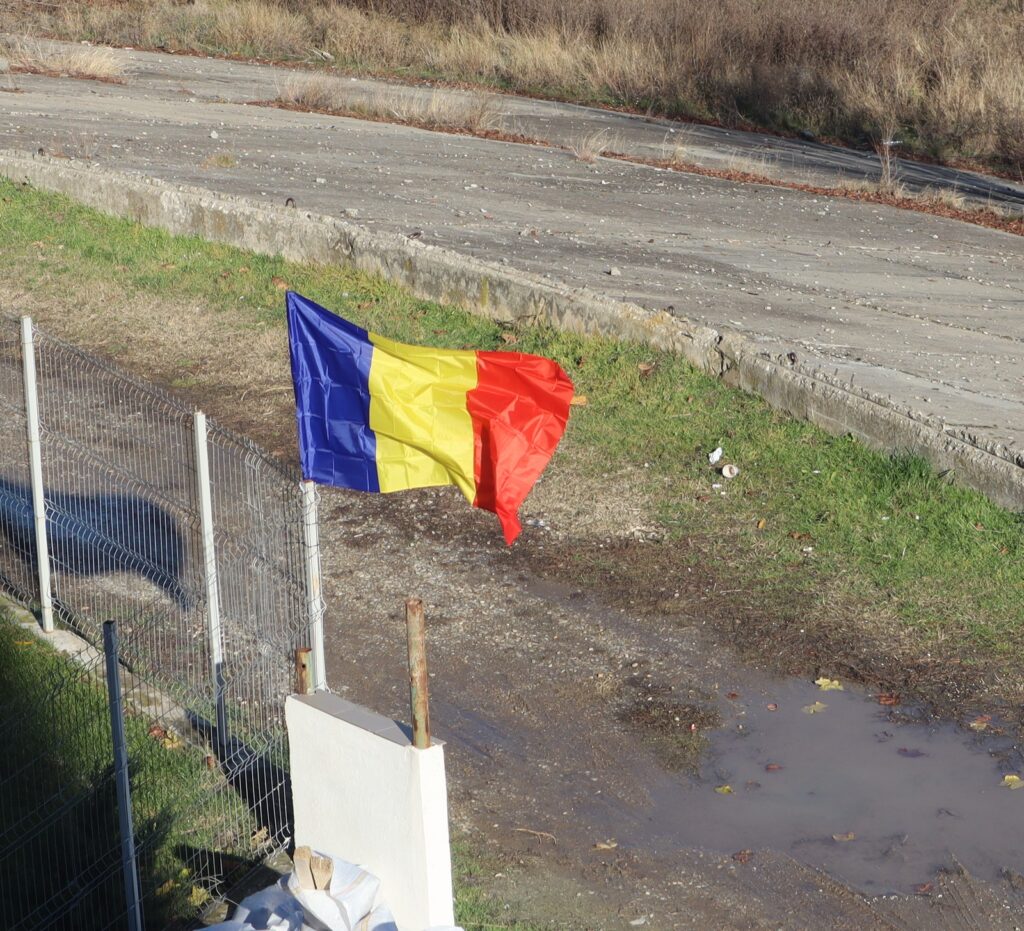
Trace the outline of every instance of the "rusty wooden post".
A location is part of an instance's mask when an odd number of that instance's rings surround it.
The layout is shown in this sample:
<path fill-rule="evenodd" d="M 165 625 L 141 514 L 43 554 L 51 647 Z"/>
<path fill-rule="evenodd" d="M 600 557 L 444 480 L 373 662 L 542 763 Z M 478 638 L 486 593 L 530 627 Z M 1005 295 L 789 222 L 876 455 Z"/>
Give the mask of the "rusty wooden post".
<path fill-rule="evenodd" d="M 425 621 L 422 600 L 411 598 L 406 601 L 406 616 L 408 643 L 410 693 L 413 727 L 413 743 L 416 748 L 424 749 L 430 746 L 428 679 L 425 640 Z"/>
<path fill-rule="evenodd" d="M 295 670 L 296 694 L 311 694 L 312 690 L 310 684 L 310 663 L 312 652 L 311 648 L 305 647 L 296 648 L 295 655 Z"/>

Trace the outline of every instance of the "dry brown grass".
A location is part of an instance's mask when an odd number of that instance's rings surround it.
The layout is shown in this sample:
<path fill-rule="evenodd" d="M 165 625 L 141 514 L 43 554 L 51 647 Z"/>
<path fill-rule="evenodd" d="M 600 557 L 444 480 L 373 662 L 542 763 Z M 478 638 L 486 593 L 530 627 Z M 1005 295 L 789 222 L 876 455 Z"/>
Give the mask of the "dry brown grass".
<path fill-rule="evenodd" d="M 69 49 L 27 40 L 21 40 L 12 44 L 6 52 L 10 71 L 17 72 L 43 74 L 120 83 L 124 81 L 124 66 L 110 49 L 87 47 Z"/>
<path fill-rule="evenodd" d="M 285 106 L 383 121 L 405 123 L 432 129 L 479 134 L 501 132 L 503 120 L 494 95 L 481 94 L 463 97 L 433 92 L 426 96 L 400 87 L 378 91 L 369 97 L 355 94 L 347 83 L 328 76 L 311 74 L 294 76 L 280 89 L 276 102 Z"/>
<path fill-rule="evenodd" d="M 610 134 L 607 128 L 578 137 L 567 148 L 578 160 L 591 163 L 613 147 L 611 143 Z"/>
<path fill-rule="evenodd" d="M 239 163 L 237 158 L 233 152 L 222 150 L 213 153 L 204 159 L 199 166 L 204 169 L 212 169 L 216 168 L 227 169 L 237 167 Z"/>
<path fill-rule="evenodd" d="M 1 0 L 9 5 L 8 26 L 113 43 L 292 60 L 320 60 L 324 52 L 340 67 L 485 83 L 515 91 L 776 129 L 804 129 L 868 147 L 892 126 L 904 142 L 900 151 L 945 159 L 965 159 L 1024 173 L 1024 14 L 1018 0 L 681 0 L 578 0 L 571 4 L 534 0 L 334 0 L 199 0 L 187 5 L 171 0 L 120 0 L 116 2 Z"/>

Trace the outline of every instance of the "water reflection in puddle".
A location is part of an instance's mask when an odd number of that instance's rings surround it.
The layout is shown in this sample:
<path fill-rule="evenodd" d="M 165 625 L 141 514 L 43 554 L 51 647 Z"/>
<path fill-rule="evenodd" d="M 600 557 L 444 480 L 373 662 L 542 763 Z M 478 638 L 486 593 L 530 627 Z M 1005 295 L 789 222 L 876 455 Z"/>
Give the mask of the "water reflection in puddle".
<path fill-rule="evenodd" d="M 952 856 L 978 877 L 996 878 L 1001 868 L 1024 869 L 1020 832 L 1024 825 L 1024 791 L 999 787 L 1004 773 L 1021 772 L 1020 755 L 1010 739 L 976 734 L 950 724 L 900 723 L 871 697 L 853 690 L 823 692 L 811 683 L 787 682 L 739 695 L 727 704 L 724 726 L 711 735 L 711 751 L 697 784 L 674 795 L 678 841 L 725 852 L 772 847 L 823 869 L 867 893 L 906 892 L 932 879 L 937 869 L 952 865 Z M 819 701 L 827 706 L 818 713 L 806 714 L 802 709 Z M 715 787 L 731 786 L 732 794 L 715 793 Z M 659 797 L 657 807 L 668 806 L 669 798 Z"/>

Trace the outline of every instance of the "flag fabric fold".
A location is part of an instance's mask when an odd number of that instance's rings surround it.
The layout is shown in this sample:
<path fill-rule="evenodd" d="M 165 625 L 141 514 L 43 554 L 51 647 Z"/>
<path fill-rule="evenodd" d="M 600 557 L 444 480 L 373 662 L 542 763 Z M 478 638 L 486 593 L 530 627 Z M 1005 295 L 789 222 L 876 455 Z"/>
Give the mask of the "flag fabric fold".
<path fill-rule="evenodd" d="M 302 474 L 308 480 L 370 492 L 384 492 L 451 484 L 456 485 L 473 505 L 496 513 L 508 543 L 512 543 L 522 529 L 517 512 L 553 454 L 565 430 L 574 385 L 555 361 L 522 353 L 439 349 L 398 343 L 362 329 L 291 291 L 286 300 Z"/>

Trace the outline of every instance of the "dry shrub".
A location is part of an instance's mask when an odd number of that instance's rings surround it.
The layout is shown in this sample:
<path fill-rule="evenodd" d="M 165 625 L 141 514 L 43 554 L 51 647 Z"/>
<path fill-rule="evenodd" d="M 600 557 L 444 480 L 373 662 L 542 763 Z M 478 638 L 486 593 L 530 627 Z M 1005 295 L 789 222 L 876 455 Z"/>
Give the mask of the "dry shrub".
<path fill-rule="evenodd" d="M 353 91 L 349 84 L 332 77 L 321 75 L 303 75 L 290 78 L 279 91 L 277 101 L 283 105 L 377 120 L 406 123 L 441 130 L 476 133 L 502 130 L 503 119 L 495 97 L 487 94 L 460 96 L 434 92 L 427 96 L 401 88 L 383 89 L 368 98 Z"/>
<path fill-rule="evenodd" d="M 349 101 L 341 81 L 325 75 L 300 75 L 291 78 L 279 89 L 277 101 L 285 105 L 301 107 L 323 112 L 340 111 L 348 107 Z"/>
<path fill-rule="evenodd" d="M 119 82 L 123 81 L 124 67 L 113 51 L 107 48 L 82 47 L 78 48 L 64 48 L 33 41 L 18 41 L 12 45 L 9 51 L 9 66 L 11 70 L 32 73 L 50 74 L 70 77 Z"/>
<path fill-rule="evenodd" d="M 403 23 L 380 16 L 372 17 L 356 9 L 336 6 L 312 11 L 312 16 L 318 47 L 328 51 L 340 62 L 354 64 L 377 70 L 398 70 L 412 67 L 423 58 L 424 52 L 417 40 L 416 32 Z"/>
<path fill-rule="evenodd" d="M 313 43 L 309 19 L 278 5 L 257 0 L 236 0 L 236 2 L 220 4 L 214 8 L 214 36 L 222 47 L 247 55 L 265 58 L 288 58 L 304 55 Z"/>

